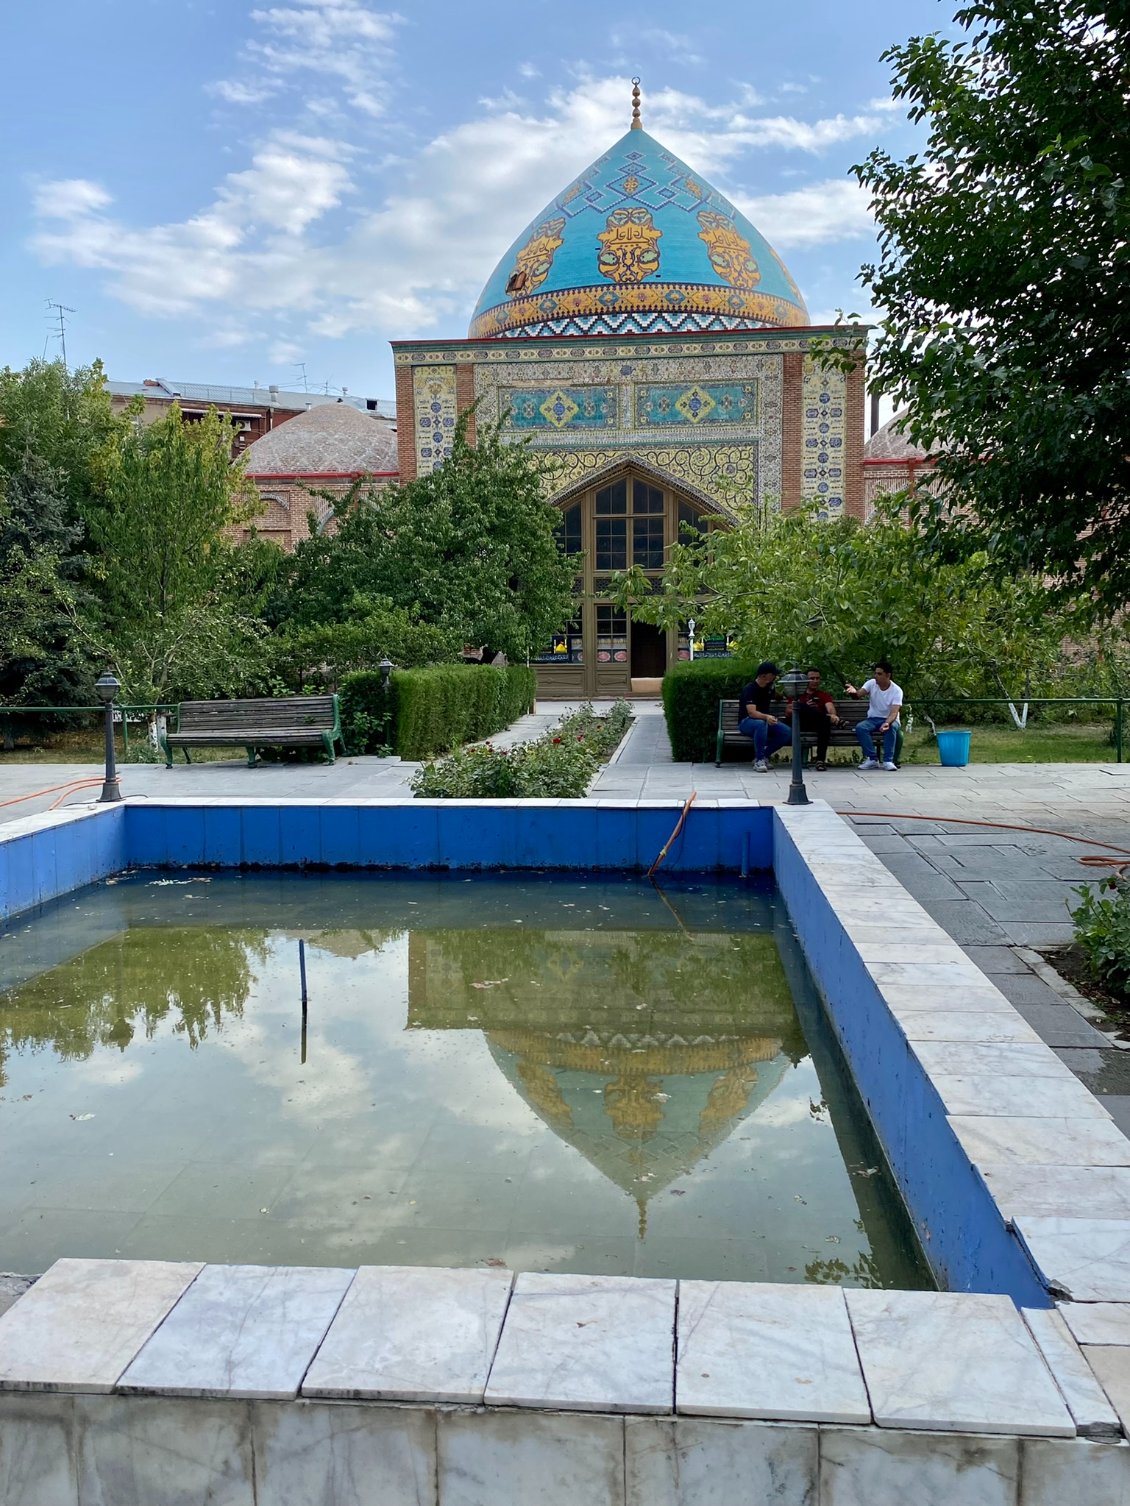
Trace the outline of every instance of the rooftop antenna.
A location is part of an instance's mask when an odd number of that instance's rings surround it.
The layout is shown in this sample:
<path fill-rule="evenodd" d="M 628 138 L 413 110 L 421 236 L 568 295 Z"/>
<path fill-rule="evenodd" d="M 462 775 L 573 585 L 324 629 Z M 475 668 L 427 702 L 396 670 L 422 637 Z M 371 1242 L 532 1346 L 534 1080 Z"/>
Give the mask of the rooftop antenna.
<path fill-rule="evenodd" d="M 302 377 L 304 391 L 308 393 L 309 389 L 307 379 L 306 366 L 305 362 L 294 363 L 296 368 L 300 370 Z"/>
<path fill-rule="evenodd" d="M 65 314 L 77 312 L 73 308 L 47 299 L 46 303 L 47 309 L 55 311 L 54 318 L 57 322 L 58 327 L 56 337 L 60 340 L 62 357 L 65 370 L 68 370 L 65 336 Z"/>
<path fill-rule="evenodd" d="M 641 94 L 639 76 L 632 78 L 632 109 L 631 130 L 642 129 L 642 124 L 640 112 L 640 100 Z"/>

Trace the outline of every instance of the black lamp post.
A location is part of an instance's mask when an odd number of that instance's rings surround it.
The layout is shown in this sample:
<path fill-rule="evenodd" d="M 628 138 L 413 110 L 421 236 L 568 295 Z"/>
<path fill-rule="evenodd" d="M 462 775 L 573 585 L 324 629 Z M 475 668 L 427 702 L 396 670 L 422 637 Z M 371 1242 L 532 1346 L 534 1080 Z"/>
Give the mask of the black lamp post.
<path fill-rule="evenodd" d="M 392 662 L 385 656 L 380 662 L 378 667 L 380 672 L 382 691 L 387 693 L 390 686 L 390 677 L 393 666 Z"/>
<path fill-rule="evenodd" d="M 800 715 L 800 696 L 807 688 L 807 674 L 799 668 L 793 668 L 779 679 L 779 686 L 792 701 L 792 775 L 786 803 L 790 805 L 805 805 L 810 803 L 803 780 Z"/>
<path fill-rule="evenodd" d="M 116 770 L 113 719 L 113 705 L 121 686 L 116 677 L 107 669 L 96 682 L 95 688 L 105 708 L 105 773 L 103 789 L 98 802 L 116 802 L 122 799 Z"/>

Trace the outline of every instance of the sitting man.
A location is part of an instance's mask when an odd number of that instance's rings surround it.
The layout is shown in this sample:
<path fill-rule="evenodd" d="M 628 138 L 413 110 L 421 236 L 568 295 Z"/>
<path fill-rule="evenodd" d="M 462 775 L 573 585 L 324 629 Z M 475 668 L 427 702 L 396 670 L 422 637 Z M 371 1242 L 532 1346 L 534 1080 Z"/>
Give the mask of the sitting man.
<path fill-rule="evenodd" d="M 769 758 L 778 748 L 791 744 L 791 732 L 788 726 L 771 714 L 769 709 L 774 700 L 773 687 L 779 673 L 777 666 L 767 661 L 760 664 L 754 680 L 742 689 L 739 699 L 739 730 L 753 741 L 755 758 L 754 767 L 757 771 L 767 771 Z"/>
<path fill-rule="evenodd" d="M 815 734 L 817 744 L 815 769 L 822 772 L 828 766 L 826 761 L 832 727 L 840 724 L 832 696 L 821 689 L 821 672 L 815 668 L 810 668 L 806 671 L 807 679 L 807 690 L 799 697 L 798 708 L 801 731 Z M 786 710 L 791 718 L 792 702 L 788 701 Z"/>
<path fill-rule="evenodd" d="M 881 767 L 885 770 L 895 770 L 897 766 L 894 760 L 898 724 L 903 698 L 901 688 L 893 682 L 891 664 L 884 660 L 873 664 L 873 677 L 866 680 L 861 689 L 849 684 L 844 687 L 849 696 L 860 697 L 866 692 L 869 697 L 868 716 L 857 724 L 856 731 L 864 756 L 859 767 L 864 770 Z M 874 756 L 874 740 L 876 732 L 883 735 L 882 761 L 880 766 Z"/>

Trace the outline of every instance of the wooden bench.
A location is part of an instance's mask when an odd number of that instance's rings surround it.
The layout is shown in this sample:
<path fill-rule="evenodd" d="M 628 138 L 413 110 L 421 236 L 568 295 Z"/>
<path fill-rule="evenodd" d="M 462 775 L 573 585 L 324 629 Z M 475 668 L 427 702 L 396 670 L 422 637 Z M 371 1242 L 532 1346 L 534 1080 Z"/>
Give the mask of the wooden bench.
<path fill-rule="evenodd" d="M 738 729 L 739 715 L 739 702 L 735 700 L 719 700 L 716 748 L 716 766 L 720 766 L 725 748 L 742 749 L 752 757 L 753 741 Z M 848 698 L 834 701 L 836 714 L 840 719 L 840 725 L 831 727 L 829 747 L 859 747 L 856 726 L 867 717 L 868 699 Z M 787 716 L 784 700 L 772 703 L 770 713 L 791 726 L 791 718 Z M 805 754 L 816 745 L 816 734 L 802 727 L 801 744 Z M 895 756 L 897 761 L 902 745 L 901 722 L 897 729 Z M 881 757 L 882 737 L 876 736 L 877 757 Z"/>
<path fill-rule="evenodd" d="M 173 765 L 173 748 L 183 748 L 186 762 L 191 762 L 189 748 L 209 746 L 241 746 L 246 749 L 248 766 L 254 768 L 260 747 L 322 747 L 330 764 L 335 762 L 334 745 L 339 743 L 344 751 L 337 695 L 184 702 L 177 707 L 176 729 L 161 738 L 168 769 Z"/>

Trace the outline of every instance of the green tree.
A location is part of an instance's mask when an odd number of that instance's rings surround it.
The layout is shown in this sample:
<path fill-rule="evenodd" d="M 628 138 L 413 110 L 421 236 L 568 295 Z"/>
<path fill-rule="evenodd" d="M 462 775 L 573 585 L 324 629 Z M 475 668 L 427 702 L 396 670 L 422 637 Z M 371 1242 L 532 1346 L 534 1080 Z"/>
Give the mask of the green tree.
<path fill-rule="evenodd" d="M 560 555 L 554 536 L 558 513 L 545 498 L 542 466 L 528 447 L 503 442 L 500 424 L 480 427 L 474 446 L 468 442 L 466 413 L 458 423 L 451 456 L 438 470 L 401 487 L 360 487 L 336 504 L 336 532 L 319 534 L 297 546 L 283 612 L 300 626 L 349 620 L 358 615 L 358 603 L 370 603 L 369 611 L 401 608 L 411 621 L 439 629 L 456 652 L 466 643 L 489 646 L 518 661 L 535 651 L 569 615 L 575 566 Z"/>
<path fill-rule="evenodd" d="M 983 548 L 998 575 L 1034 571 L 1096 618 L 1121 613 L 1130 597 L 1130 385 L 1126 378 L 1126 349 L 1130 332 L 1130 222 L 1126 187 L 1130 169 L 1130 13 L 1125 5 L 1096 0 L 980 0 L 957 11 L 962 38 L 916 37 L 883 55 L 894 65 L 893 93 L 928 130 L 925 149 L 900 161 L 877 149 L 855 171 L 873 199 L 881 257 L 861 274 L 877 306 L 886 310 L 872 357 L 872 378 L 910 408 L 910 436 L 938 456 L 939 491 L 916 498 L 915 510 L 942 557 Z"/>
<path fill-rule="evenodd" d="M 101 611 L 90 636 L 113 664 L 130 700 L 165 700 L 186 694 L 205 696 L 242 687 L 258 657 L 259 603 L 241 563 L 248 546 L 233 544 L 229 531 L 254 516 L 260 504 L 240 465 L 230 463 L 230 425 L 212 409 L 200 422 L 186 422 L 175 403 L 168 415 L 146 428 L 134 427 L 104 455 L 102 491 L 86 503 L 85 516 L 95 550 L 90 567 Z M 264 545 L 253 541 L 256 561 Z"/>
<path fill-rule="evenodd" d="M 1032 575 L 997 580 L 984 553 L 941 564 L 924 552 L 919 534 L 907 526 L 896 501 L 890 501 L 864 526 L 851 519 L 823 521 L 812 511 L 748 515 L 732 529 L 675 547 L 659 594 L 648 593 L 645 582 L 628 573 L 618 580 L 619 599 L 639 616 L 668 627 L 693 616 L 705 633 L 730 634 L 742 656 L 814 664 L 842 680 L 858 679 L 875 659 L 888 657 L 909 697 L 1008 694 L 1021 699 L 1027 686 L 1046 682 L 1059 662 L 1069 619 L 1049 608 L 1041 581 Z"/>
<path fill-rule="evenodd" d="M 69 372 L 61 361 L 32 360 L 23 370 L 0 369 L 0 478 L 11 478 L 30 464 L 54 472 L 73 522 L 90 497 L 100 489 L 105 452 L 128 429 L 128 419 L 113 413 L 101 363 Z"/>

